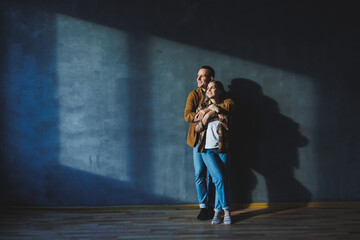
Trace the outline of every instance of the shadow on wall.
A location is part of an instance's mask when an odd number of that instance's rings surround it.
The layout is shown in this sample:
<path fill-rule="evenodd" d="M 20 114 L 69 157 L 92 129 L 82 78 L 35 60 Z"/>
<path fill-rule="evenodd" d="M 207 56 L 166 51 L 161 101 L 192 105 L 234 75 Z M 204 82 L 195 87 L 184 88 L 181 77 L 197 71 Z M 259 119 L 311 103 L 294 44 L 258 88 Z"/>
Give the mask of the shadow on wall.
<path fill-rule="evenodd" d="M 268 191 L 267 202 L 310 202 L 313 195 L 295 178 L 294 173 L 295 168 L 299 168 L 299 157 L 298 148 L 308 145 L 308 139 L 299 133 L 299 124 L 288 117 L 281 114 L 279 108 L 278 103 L 273 99 L 263 94 L 261 86 L 254 81 L 248 79 L 236 78 L 231 81 L 229 94 L 236 104 L 236 108 L 233 117 L 233 127 L 231 161 L 231 191 L 233 200 L 248 203 L 252 202 L 252 194 L 257 184 L 257 180 L 253 170 L 265 177 L 266 189 L 259 189 L 262 191 Z"/>

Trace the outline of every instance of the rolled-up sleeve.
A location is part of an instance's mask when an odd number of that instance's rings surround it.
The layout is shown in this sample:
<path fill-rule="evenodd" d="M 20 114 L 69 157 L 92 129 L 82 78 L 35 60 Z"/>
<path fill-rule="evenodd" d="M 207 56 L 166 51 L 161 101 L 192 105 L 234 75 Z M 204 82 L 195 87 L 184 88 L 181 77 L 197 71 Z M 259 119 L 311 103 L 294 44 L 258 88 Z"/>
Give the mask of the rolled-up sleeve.
<path fill-rule="evenodd" d="M 196 122 L 194 128 L 195 131 L 198 132 L 204 131 L 206 129 L 204 124 L 200 121 L 198 122 Z"/>

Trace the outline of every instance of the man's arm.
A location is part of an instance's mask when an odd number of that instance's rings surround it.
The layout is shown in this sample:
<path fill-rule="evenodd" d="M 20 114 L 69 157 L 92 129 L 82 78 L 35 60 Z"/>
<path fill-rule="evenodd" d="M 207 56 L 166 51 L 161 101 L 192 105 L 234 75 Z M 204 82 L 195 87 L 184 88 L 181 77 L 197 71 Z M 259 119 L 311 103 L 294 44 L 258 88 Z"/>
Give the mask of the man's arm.
<path fill-rule="evenodd" d="M 234 101 L 230 98 L 226 98 L 219 106 L 221 108 L 220 113 L 223 112 L 227 113 L 231 112 L 231 111 L 235 106 L 235 105 Z"/>
<path fill-rule="evenodd" d="M 193 122 L 196 114 L 196 110 L 197 106 L 195 106 L 195 96 L 194 92 L 191 92 L 188 96 L 186 103 L 185 109 L 184 111 L 184 115 L 185 121 L 189 122 Z"/>

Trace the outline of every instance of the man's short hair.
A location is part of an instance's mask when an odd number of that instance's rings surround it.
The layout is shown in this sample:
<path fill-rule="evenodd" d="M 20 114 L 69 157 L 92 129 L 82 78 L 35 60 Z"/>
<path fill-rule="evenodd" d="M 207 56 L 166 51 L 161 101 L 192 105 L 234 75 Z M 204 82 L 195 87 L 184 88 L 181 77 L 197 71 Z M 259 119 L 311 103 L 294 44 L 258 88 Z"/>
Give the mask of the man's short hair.
<path fill-rule="evenodd" d="M 214 77 L 215 79 L 215 70 L 210 66 L 205 65 L 205 66 L 200 67 L 200 69 L 207 69 L 209 73 L 210 78 L 211 77 Z"/>

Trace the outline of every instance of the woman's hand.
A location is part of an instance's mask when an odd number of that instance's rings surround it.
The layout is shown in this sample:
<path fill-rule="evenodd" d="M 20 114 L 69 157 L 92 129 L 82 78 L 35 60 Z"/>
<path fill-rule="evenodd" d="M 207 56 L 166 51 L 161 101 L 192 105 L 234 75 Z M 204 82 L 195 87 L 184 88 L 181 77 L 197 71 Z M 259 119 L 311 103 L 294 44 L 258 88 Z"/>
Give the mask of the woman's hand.
<path fill-rule="evenodd" d="M 206 125 L 210 119 L 216 118 L 217 116 L 216 112 L 212 110 L 209 109 L 209 110 L 202 119 L 203 120 L 201 120 L 204 125 Z"/>
<path fill-rule="evenodd" d="M 205 116 L 201 119 L 203 120 L 201 120 L 204 125 L 207 125 L 210 115 L 209 114 L 205 114 Z"/>
<path fill-rule="evenodd" d="M 206 108 L 201 110 L 195 115 L 194 122 L 201 121 L 206 114 L 210 111 L 212 111 L 208 108 Z"/>
<path fill-rule="evenodd" d="M 215 113 L 219 113 L 220 110 L 219 107 L 214 104 L 210 105 L 208 108 L 211 110 L 217 112 Z"/>
<path fill-rule="evenodd" d="M 207 113 L 203 110 L 201 110 L 195 115 L 194 122 L 201 121 L 205 115 Z"/>

